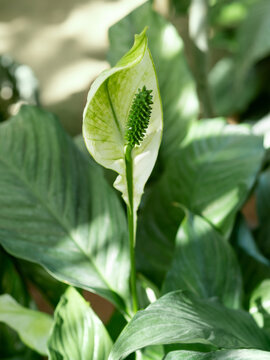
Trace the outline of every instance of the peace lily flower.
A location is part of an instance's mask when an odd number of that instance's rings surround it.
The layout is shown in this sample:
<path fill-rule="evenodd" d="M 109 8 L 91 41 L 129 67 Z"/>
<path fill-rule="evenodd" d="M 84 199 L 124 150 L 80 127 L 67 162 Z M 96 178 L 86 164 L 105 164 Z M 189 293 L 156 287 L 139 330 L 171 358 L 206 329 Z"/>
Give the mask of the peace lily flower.
<path fill-rule="evenodd" d="M 162 109 L 156 74 L 152 58 L 147 43 L 146 28 L 140 35 L 136 35 L 133 47 L 121 59 L 114 67 L 101 73 L 91 86 L 83 116 L 83 134 L 87 149 L 95 160 L 104 167 L 116 171 L 118 175 L 114 183 L 114 187 L 121 192 L 128 209 L 129 231 L 131 245 L 134 249 L 136 234 L 136 214 L 144 189 L 145 184 L 151 173 L 157 157 L 162 135 Z M 134 273 L 134 257 L 130 262 Z"/>
<path fill-rule="evenodd" d="M 129 52 L 112 68 L 103 72 L 95 81 L 90 89 L 83 117 L 83 134 L 87 148 L 92 156 L 97 162 L 105 167 L 115 171 L 119 174 L 113 186 L 121 192 L 127 205 L 130 206 L 130 202 L 128 196 L 126 174 L 125 151 L 127 141 L 125 136 L 127 129 L 128 116 L 134 98 L 136 93 L 145 86 L 147 89 L 152 90 L 152 99 L 153 103 L 150 121 L 144 138 L 138 147 L 136 144 L 132 152 L 133 166 L 133 210 L 136 211 L 139 205 L 145 184 L 150 175 L 156 160 L 161 139 L 162 129 L 162 115 L 161 102 L 154 65 L 147 43 L 146 29 L 139 35 L 135 35 L 135 41 L 133 46 Z"/>

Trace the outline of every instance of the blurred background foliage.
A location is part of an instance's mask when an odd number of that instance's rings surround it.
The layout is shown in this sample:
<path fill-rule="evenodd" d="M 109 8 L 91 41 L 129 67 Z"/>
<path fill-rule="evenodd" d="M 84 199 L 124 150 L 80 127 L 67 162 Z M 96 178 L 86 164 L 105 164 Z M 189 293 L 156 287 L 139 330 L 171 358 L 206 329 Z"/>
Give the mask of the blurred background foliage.
<path fill-rule="evenodd" d="M 72 135 L 80 134 L 82 111 L 90 84 L 101 71 L 108 67 L 107 54 L 109 43 L 107 34 L 109 27 L 145 1 L 114 0 L 88 0 L 47 2 L 24 0 L 13 6 L 6 0 L 0 0 L 0 55 L 0 122 L 17 111 L 16 103 L 24 102 L 40 104 L 58 115 L 66 130 Z M 270 42 L 270 2 L 266 0 L 199 0 L 191 2 L 190 0 L 151 1 L 154 8 L 175 25 L 185 44 L 185 54 L 197 83 L 198 94 L 205 94 L 203 80 L 206 75 L 212 103 L 206 113 L 202 110 L 202 115 L 228 116 L 237 121 L 251 119 L 255 120 L 269 112 L 269 86 L 270 68 L 269 64 Z M 194 44 L 202 40 L 205 32 L 207 36 L 207 56 L 194 56 Z M 192 40 L 191 22 L 201 24 Z"/>

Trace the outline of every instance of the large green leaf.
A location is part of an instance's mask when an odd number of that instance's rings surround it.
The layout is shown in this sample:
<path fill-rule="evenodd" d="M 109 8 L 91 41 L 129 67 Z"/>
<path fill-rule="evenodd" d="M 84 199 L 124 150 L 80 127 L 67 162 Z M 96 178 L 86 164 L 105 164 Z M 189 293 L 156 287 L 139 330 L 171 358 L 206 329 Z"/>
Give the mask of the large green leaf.
<path fill-rule="evenodd" d="M 167 294 L 161 298 L 144 310 L 138 312 L 120 335 L 114 346 L 110 355 L 109 360 L 118 360 L 123 359 L 129 354 L 141 348 L 151 345 L 181 343 L 198 343 L 214 345 L 219 348 L 255 348 L 265 350 L 270 350 L 270 339 L 265 332 L 258 327 L 250 315 L 244 311 L 228 309 L 219 303 L 208 300 L 202 300 L 181 290 Z"/>
<path fill-rule="evenodd" d="M 136 35 L 134 45 L 118 62 L 112 69 L 103 72 L 92 85 L 89 92 L 86 106 L 84 111 L 83 134 L 87 148 L 95 160 L 105 167 L 115 171 L 119 174 L 114 183 L 115 188 L 121 192 L 126 204 L 133 207 L 134 213 L 138 208 L 145 184 L 153 169 L 157 156 L 161 140 L 162 128 L 162 108 L 154 65 L 147 43 L 146 29 L 140 35 Z M 125 154 L 127 142 L 126 138 L 130 109 L 133 103 L 135 94 L 144 87 L 152 92 L 152 111 L 150 121 L 143 139 L 141 143 L 132 149 L 132 164 L 133 202 L 129 197 L 126 158 Z"/>
<path fill-rule="evenodd" d="M 46 355 L 47 353 L 47 342 L 49 337 L 49 333 L 51 329 L 53 323 L 51 317 L 46 314 L 36 311 L 31 310 L 23 307 L 19 304 L 9 295 L 5 294 L 0 296 L 0 322 L 3 322 L 18 332 L 21 339 L 26 345 L 35 350 L 41 354 Z"/>
<path fill-rule="evenodd" d="M 226 236 L 231 232 L 236 213 L 241 207 L 246 199 L 259 171 L 264 153 L 262 138 L 251 134 L 249 128 L 245 126 L 229 125 L 222 119 L 213 119 L 194 123 L 181 146 L 168 161 L 165 173 L 149 195 L 144 201 L 139 219 L 137 247 L 138 251 L 138 265 L 141 270 L 157 282 L 161 280 L 172 259 L 175 238 L 177 230 L 183 217 L 182 205 L 195 214 L 205 218 Z"/>
<path fill-rule="evenodd" d="M 25 106 L 21 109 L 18 115 L 0 126 L 0 241 L 6 250 L 14 255 L 40 264 L 59 280 L 93 291 L 110 300 L 123 310 L 125 306 L 122 299 L 127 296 L 129 269 L 126 220 L 121 206 L 112 190 L 107 184 L 98 167 L 91 165 L 62 129 L 58 122 L 48 113 L 34 107 Z"/>
<path fill-rule="evenodd" d="M 240 270 L 234 253 L 229 243 L 208 223 L 199 216 L 195 216 L 188 212 L 178 231 L 176 239 L 176 248 L 171 268 L 168 273 L 163 286 L 163 292 L 169 292 L 175 290 L 189 290 L 201 298 L 218 297 L 226 306 L 234 308 L 239 307 L 241 303 L 242 283 Z"/>
<path fill-rule="evenodd" d="M 172 352 L 167 355 L 164 360 L 270 360 L 270 352 L 263 351 L 250 349 L 243 349 L 241 350 L 225 350 L 207 353 L 203 353 L 184 351 L 178 351 Z"/>
<path fill-rule="evenodd" d="M 91 309 L 88 304 L 75 289 L 69 288 L 62 297 L 56 309 L 54 319 L 54 325 L 48 342 L 49 356 L 49 360 L 89 360 L 103 360 L 107 359 L 112 346 L 112 342 L 105 328 L 100 320 Z"/>
<path fill-rule="evenodd" d="M 119 58 L 125 54 L 132 44 L 134 33 L 139 33 L 145 26 L 149 26 L 148 32 L 149 46 L 155 63 L 160 89 L 163 107 L 164 117 L 164 129 L 162 145 L 161 146 L 162 154 L 166 155 L 172 153 L 179 143 L 184 138 L 190 122 L 198 116 L 198 103 L 195 86 L 185 59 L 183 42 L 179 36 L 174 26 L 153 10 L 149 1 L 136 9 L 116 24 L 109 29 L 110 50 L 108 56 L 110 62 L 113 66 Z"/>
<path fill-rule="evenodd" d="M 182 149 L 171 159 L 168 174 L 169 181 L 172 186 L 172 192 L 179 194 L 175 201 L 182 204 L 197 214 L 201 214 L 220 230 L 223 234 L 227 235 L 231 230 L 236 212 L 241 207 L 247 196 L 249 191 L 254 183 L 262 162 L 264 151 L 262 138 L 252 135 L 249 128 L 245 126 L 241 126 L 227 125 L 223 119 L 215 119 L 194 124 L 182 145 Z"/>

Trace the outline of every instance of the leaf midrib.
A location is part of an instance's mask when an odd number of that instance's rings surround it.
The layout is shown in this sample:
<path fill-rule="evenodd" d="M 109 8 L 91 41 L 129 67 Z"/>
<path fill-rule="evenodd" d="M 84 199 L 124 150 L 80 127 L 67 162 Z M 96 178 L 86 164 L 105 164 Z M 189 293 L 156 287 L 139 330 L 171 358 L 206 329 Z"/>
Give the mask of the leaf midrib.
<path fill-rule="evenodd" d="M 21 172 L 17 171 L 17 169 L 13 167 L 12 166 L 12 162 L 8 163 L 4 159 L 0 157 L 0 161 L 18 177 L 22 182 L 25 185 L 29 192 L 33 194 L 34 196 L 51 215 L 52 217 L 56 219 L 56 220 L 76 246 L 91 263 L 92 264 L 94 269 L 104 283 L 112 293 L 113 297 L 115 297 L 115 293 L 96 265 L 92 257 L 84 251 L 84 250 L 72 235 L 72 234 L 68 226 L 68 225 L 61 221 L 61 220 L 51 207 L 42 199 L 35 190 L 35 187 L 32 187 L 27 178 L 23 177 Z M 117 299 L 114 300 L 118 303 Z"/>

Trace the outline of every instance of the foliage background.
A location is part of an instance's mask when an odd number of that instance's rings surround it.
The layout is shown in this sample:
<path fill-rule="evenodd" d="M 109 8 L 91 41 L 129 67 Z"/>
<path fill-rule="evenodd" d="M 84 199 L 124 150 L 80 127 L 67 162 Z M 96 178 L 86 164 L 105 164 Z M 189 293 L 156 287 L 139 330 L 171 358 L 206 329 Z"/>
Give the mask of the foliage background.
<path fill-rule="evenodd" d="M 0 53 L 10 53 L 17 61 L 31 65 L 40 84 L 40 104 L 57 114 L 67 131 L 73 136 L 81 132 L 81 115 L 90 83 L 100 71 L 109 66 L 105 59 L 108 48 L 107 30 L 110 26 L 143 2 L 122 1 L 52 2 L 20 2 L 17 7 L 11 7 L 7 1 L 0 1 L 1 10 L 0 21 Z M 267 133 L 269 126 L 269 38 L 269 0 L 246 0 L 240 1 L 212 0 L 209 15 L 209 40 L 210 52 L 205 54 L 198 38 L 194 36 L 195 50 L 188 37 L 187 8 L 188 2 L 173 2 L 175 6 L 171 12 L 157 0 L 157 9 L 175 24 L 184 41 L 188 63 L 197 82 L 197 87 L 201 102 L 199 117 L 210 117 L 214 114 L 225 116 L 228 123 L 248 122 L 252 125 L 265 116 L 264 121 L 254 126 L 255 133 Z M 258 153 L 252 154 L 252 148 L 257 146 L 254 137 L 242 137 L 245 127 L 239 127 L 239 135 L 226 137 L 225 121 L 215 120 L 196 125 L 192 131 L 191 143 L 186 139 L 177 154 L 178 158 L 187 160 L 176 163 L 177 156 L 166 163 L 167 173 L 153 192 L 147 190 L 142 206 L 145 216 L 139 225 L 147 234 L 139 233 L 142 238 L 152 231 L 146 224 L 159 224 L 154 218 L 163 214 L 158 211 L 170 211 L 175 218 L 170 224 L 161 224 L 171 234 L 172 241 L 168 246 L 168 256 L 167 263 L 152 254 L 158 248 L 149 241 L 147 250 L 143 241 L 138 243 L 138 250 L 144 250 L 138 260 L 139 269 L 159 285 L 172 256 L 174 236 L 183 214 L 181 206 L 176 211 L 169 201 L 177 199 L 177 204 L 185 205 L 196 214 L 202 214 L 228 238 L 236 211 L 242 206 L 249 188 L 254 181 L 253 175 L 249 178 L 249 172 L 256 173 L 259 169 L 262 150 L 258 143 Z M 255 194 L 242 211 L 248 221 L 249 229 L 239 217 L 230 240 L 238 250 L 246 295 L 243 306 L 248 309 L 249 294 L 261 280 L 269 277 L 269 255 L 268 237 L 269 231 L 267 224 L 269 217 L 268 211 L 269 177 L 269 149 L 266 153 L 262 170 L 266 170 L 257 180 Z M 200 173 L 200 166 L 206 166 L 211 178 L 216 179 L 219 174 L 228 174 L 236 180 L 234 185 L 229 179 L 228 194 L 232 185 L 243 189 L 243 197 L 240 190 L 237 197 L 229 196 L 228 200 L 234 207 L 228 222 L 223 224 L 215 221 L 215 209 L 207 208 L 208 202 L 219 197 L 218 187 L 212 186 L 216 193 L 208 195 L 198 204 L 195 196 L 189 196 Z M 135 32 L 139 32 L 142 26 L 140 16 L 136 21 L 130 17 L 130 23 L 124 23 L 110 32 L 112 47 L 109 58 L 112 65 L 131 44 L 133 34 L 124 31 L 138 25 Z M 205 140 L 194 142 L 204 130 L 204 136 L 224 139 L 224 149 L 229 149 L 223 162 L 222 142 L 214 141 L 205 146 Z M 162 292 L 177 286 L 182 288 L 181 277 L 176 279 L 169 273 Z M 155 184 L 156 179 L 162 171 L 166 157 L 162 155 L 151 181 Z M 241 283 L 235 299 L 222 299 L 237 308 L 241 300 Z M 220 289 L 207 289 L 206 297 L 224 290 L 220 282 Z M 165 75 L 168 70 L 156 61 L 160 76 Z M 120 28 L 121 47 L 113 43 Z M 160 81 L 165 95 L 171 93 L 165 82 Z M 166 188 L 166 182 L 176 183 L 170 194 Z M 53 282 L 48 288 L 58 289 L 60 294 L 63 288 Z M 32 306 L 31 301 L 26 294 L 21 303 Z M 150 46 L 155 46 L 155 34 L 150 32 Z M 203 189 L 204 180 L 199 178 L 198 193 Z M 31 267 L 28 273 L 26 263 L 24 276 L 34 275 Z M 9 258 L 3 258 L 2 263 L 9 269 Z M 208 93 L 212 98 L 211 107 L 204 96 Z M 190 216 L 190 225 L 201 221 Z M 152 200 L 156 202 L 156 214 L 152 212 Z M 256 248 L 252 236 L 256 239 L 262 253 Z M 176 241 L 185 242 L 185 237 L 179 235 Z M 169 152 L 163 142 L 162 154 Z M 184 233 L 189 234 L 190 230 L 187 223 Z M 209 69 L 209 83 L 204 82 Z M 181 75 L 177 80 L 179 88 L 182 80 Z M 238 267 L 231 266 L 232 271 L 238 272 Z M 194 170 L 190 164 L 197 164 L 198 168 Z M 24 267 L 18 259 L 18 269 Z M 176 261 L 173 265 L 179 271 L 179 265 Z M 251 6 L 259 4 L 255 12 Z M 55 296 L 51 296 L 51 302 L 57 301 Z M 164 61 L 170 57 L 164 52 Z M 183 193 L 179 191 L 179 178 Z M 180 45 L 179 50 L 183 60 L 183 53 Z M 180 64 L 186 69 L 185 60 Z M 18 293 L 23 294 L 17 283 Z M 157 206 L 165 199 L 163 206 Z M 198 261 L 191 265 L 196 268 Z M 185 89 L 181 89 L 181 94 L 185 94 Z M 255 200 L 258 207 L 258 214 L 255 206 Z M 205 256 L 206 263 L 211 259 Z M 221 202 L 218 209 L 223 209 Z M 183 176 L 189 174 L 188 180 Z M 201 224 L 202 228 L 209 225 Z"/>

